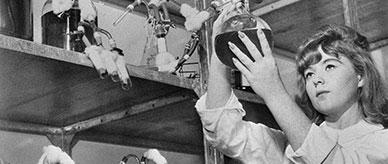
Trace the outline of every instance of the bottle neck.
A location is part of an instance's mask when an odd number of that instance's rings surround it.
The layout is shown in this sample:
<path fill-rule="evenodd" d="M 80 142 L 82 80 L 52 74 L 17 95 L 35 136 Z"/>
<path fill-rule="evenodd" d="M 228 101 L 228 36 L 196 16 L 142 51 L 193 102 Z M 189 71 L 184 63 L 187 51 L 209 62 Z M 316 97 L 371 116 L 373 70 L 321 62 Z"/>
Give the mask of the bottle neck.
<path fill-rule="evenodd" d="M 157 46 L 158 50 L 158 53 L 162 53 L 167 52 L 167 50 L 166 41 L 164 37 L 160 38 L 157 38 L 157 42 L 158 48 Z"/>

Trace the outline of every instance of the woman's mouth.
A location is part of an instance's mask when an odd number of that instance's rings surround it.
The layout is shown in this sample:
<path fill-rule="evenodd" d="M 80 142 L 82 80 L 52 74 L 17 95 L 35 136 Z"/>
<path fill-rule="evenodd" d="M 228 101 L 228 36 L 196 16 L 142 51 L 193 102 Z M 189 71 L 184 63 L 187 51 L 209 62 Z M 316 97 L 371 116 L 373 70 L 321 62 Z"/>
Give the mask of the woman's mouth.
<path fill-rule="evenodd" d="M 330 92 L 328 91 L 319 91 L 316 93 L 316 97 L 320 97 L 319 96 Z"/>

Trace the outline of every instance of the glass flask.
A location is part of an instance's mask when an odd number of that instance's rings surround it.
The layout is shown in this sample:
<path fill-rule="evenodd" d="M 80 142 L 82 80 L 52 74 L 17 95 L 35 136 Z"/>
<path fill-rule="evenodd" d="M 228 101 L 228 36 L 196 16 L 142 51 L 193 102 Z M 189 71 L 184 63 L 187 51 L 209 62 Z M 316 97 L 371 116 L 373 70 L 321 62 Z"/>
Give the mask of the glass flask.
<path fill-rule="evenodd" d="M 261 29 L 264 33 L 269 44 L 272 49 L 273 47 L 273 38 L 271 29 L 267 23 L 259 17 L 255 16 L 249 12 L 248 2 L 237 2 L 241 4 L 225 16 L 227 17 L 221 26 L 221 32 L 216 36 L 214 41 L 216 53 L 221 62 L 230 67 L 234 69 L 232 72 L 232 83 L 236 89 L 240 89 L 249 91 L 253 92 L 245 78 L 237 69 L 233 63 L 232 58 L 238 59 L 234 54 L 229 48 L 228 42 L 232 42 L 245 54 L 254 62 L 254 59 L 238 36 L 238 31 L 245 33 L 248 38 L 253 42 L 262 54 L 262 50 L 257 34 L 258 29 Z"/>
<path fill-rule="evenodd" d="M 251 55 L 245 46 L 239 38 L 237 32 L 240 31 L 246 34 L 249 38 L 256 46 L 260 52 L 262 52 L 259 40 L 257 36 L 257 30 L 260 29 L 263 31 L 272 49 L 273 45 L 273 38 L 271 29 L 267 23 L 259 17 L 255 16 L 248 12 L 249 8 L 241 4 L 241 7 L 234 10 L 229 13 L 230 17 L 225 20 L 221 26 L 221 31 L 215 38 L 215 48 L 218 58 L 226 65 L 233 68 L 236 68 L 232 61 L 233 56 L 238 59 L 230 49 L 228 43 L 229 41 L 233 43 L 243 52 L 250 58 L 254 61 L 253 57 Z"/>

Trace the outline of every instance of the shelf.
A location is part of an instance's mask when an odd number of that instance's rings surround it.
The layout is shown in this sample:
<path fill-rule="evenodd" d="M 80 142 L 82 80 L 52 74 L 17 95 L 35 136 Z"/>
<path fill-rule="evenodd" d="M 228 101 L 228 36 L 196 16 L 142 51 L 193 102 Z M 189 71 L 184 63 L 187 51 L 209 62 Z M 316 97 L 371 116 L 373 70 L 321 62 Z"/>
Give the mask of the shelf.
<path fill-rule="evenodd" d="M 0 88 L 1 92 L 0 119 L 0 129 L 39 134 L 54 133 L 52 134 L 75 133 L 77 138 L 83 139 L 90 134 L 99 134 L 104 138 L 92 137 L 95 141 L 117 143 L 146 147 L 154 147 L 172 151 L 201 154 L 203 150 L 201 123 L 194 107 L 197 96 L 192 88 L 193 80 L 151 70 L 136 66 L 126 65 L 133 83 L 133 87 L 126 91 L 121 89 L 120 85 L 109 79 L 101 80 L 85 54 L 70 51 L 8 36 L 0 35 Z M 126 138 L 120 142 L 119 138 Z"/>
<path fill-rule="evenodd" d="M 92 63 L 85 54 L 66 50 L 37 43 L 25 40 L 7 36 L 0 34 L 0 48 L 7 50 L 13 51 L 30 55 L 42 57 L 55 60 L 62 61 L 82 66 L 93 67 Z M 158 82 L 188 89 L 191 89 L 192 87 L 193 80 L 181 77 L 176 76 L 171 74 L 163 73 L 155 71 L 142 67 L 127 65 L 128 70 L 131 76 Z"/>
<path fill-rule="evenodd" d="M 121 89 L 120 85 L 109 79 L 100 79 L 92 64 L 85 54 L 66 50 L 0 34 L 0 87 L 1 93 L 0 104 L 0 130 L 14 131 L 44 135 L 52 134 L 56 135 L 69 134 L 74 134 L 77 139 L 133 146 L 158 148 L 164 150 L 196 154 L 203 154 L 203 147 L 202 126 L 194 107 L 195 103 L 198 98 L 192 87 L 196 82 L 192 79 L 180 77 L 171 74 L 163 73 L 137 66 L 127 65 L 133 86 L 127 91 Z M 236 95 L 247 105 L 252 106 L 253 112 L 262 107 L 262 101 L 256 94 L 235 90 Z"/>

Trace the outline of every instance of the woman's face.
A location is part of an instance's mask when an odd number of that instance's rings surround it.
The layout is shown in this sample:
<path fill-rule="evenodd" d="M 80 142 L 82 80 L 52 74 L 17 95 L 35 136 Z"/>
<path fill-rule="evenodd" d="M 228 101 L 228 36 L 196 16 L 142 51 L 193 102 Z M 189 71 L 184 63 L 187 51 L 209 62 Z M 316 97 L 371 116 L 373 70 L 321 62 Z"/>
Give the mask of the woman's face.
<path fill-rule="evenodd" d="M 323 114 L 326 118 L 333 119 L 338 119 L 341 115 L 358 102 L 357 89 L 363 85 L 363 81 L 360 76 L 356 74 L 352 64 L 349 59 L 343 56 L 336 58 L 335 56 L 331 56 L 327 54 L 322 51 L 321 47 L 317 48 L 322 56 L 322 59 L 317 63 L 311 66 L 305 70 L 304 75 L 306 82 L 306 90 L 309 97 L 315 109 L 319 112 Z"/>

